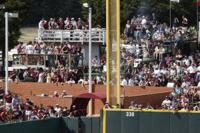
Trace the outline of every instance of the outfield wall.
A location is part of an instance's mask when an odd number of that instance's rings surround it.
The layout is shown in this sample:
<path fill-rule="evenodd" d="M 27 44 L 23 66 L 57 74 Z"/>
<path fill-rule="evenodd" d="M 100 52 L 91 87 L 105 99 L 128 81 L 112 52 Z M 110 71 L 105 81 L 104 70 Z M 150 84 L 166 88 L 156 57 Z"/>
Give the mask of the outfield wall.
<path fill-rule="evenodd" d="M 70 118 L 69 117 L 65 118 L 62 118 L 60 123 L 62 124 L 60 126 L 62 130 L 61 133 L 100 133 L 101 129 L 100 131 L 101 124 L 100 123 L 100 118 L 98 117 L 81 117 L 77 118 L 79 117 L 73 118 L 74 117 Z"/>
<path fill-rule="evenodd" d="M 71 118 L 67 117 L 65 118 L 55 118 L 43 120 L 39 120 L 23 122 L 8 124 L 0 124 L 0 133 L 100 133 L 100 118 L 98 117 L 91 117 L 93 118 L 87 117 L 82 117 L 78 118 L 72 117 Z"/>
<path fill-rule="evenodd" d="M 24 122 L 9 124 L 4 124 L 0 125 L 0 133 L 200 133 L 200 112 L 183 112 L 155 111 L 144 111 L 122 110 L 105 110 L 101 113 L 101 117 L 82 117 L 78 118 L 73 117 L 69 118 L 70 117 L 64 118 L 55 118 L 44 120 L 40 120 Z"/>
<path fill-rule="evenodd" d="M 10 124 L 4 124 L 0 125 L 0 133 L 61 133 L 61 128 L 59 128 L 60 126 L 60 119 L 47 119 L 45 120 L 39 120 L 23 122 L 16 123 Z"/>
<path fill-rule="evenodd" d="M 103 133 L 200 133 L 200 125 L 199 127 L 200 121 L 200 112 L 183 112 L 185 111 L 179 112 L 159 111 L 145 111 L 145 112 L 129 110 L 104 110 L 103 117 L 104 118 L 103 123 L 104 121 L 103 128 Z"/>

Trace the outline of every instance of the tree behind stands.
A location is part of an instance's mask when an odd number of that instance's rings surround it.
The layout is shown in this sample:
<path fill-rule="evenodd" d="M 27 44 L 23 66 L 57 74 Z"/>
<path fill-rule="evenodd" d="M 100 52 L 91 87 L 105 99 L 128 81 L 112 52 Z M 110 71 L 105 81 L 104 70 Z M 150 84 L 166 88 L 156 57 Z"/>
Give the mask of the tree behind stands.
<path fill-rule="evenodd" d="M 23 23 L 26 26 L 36 26 L 41 19 L 41 18 L 48 19 L 52 17 L 53 18 L 57 18 L 61 17 L 65 19 L 67 17 L 73 17 L 76 19 L 80 17 L 82 17 L 81 12 L 81 7 L 80 0 L 43 0 L 30 0 L 30 6 L 29 15 Z"/>
<path fill-rule="evenodd" d="M 5 25 L 4 12 L 8 11 L 9 12 L 18 12 L 20 17 L 16 19 L 13 19 L 9 21 L 9 48 L 12 48 L 18 39 L 20 35 L 20 22 L 26 17 L 26 13 L 28 8 L 28 0 L 5 0 L 0 4 L 4 4 L 5 8 L 6 9 L 0 9 L 0 50 L 4 50 L 5 34 Z"/>
<path fill-rule="evenodd" d="M 164 1 L 158 0 L 120 0 L 121 5 L 121 25 L 125 26 L 127 18 L 128 19 L 130 19 L 134 16 L 141 15 L 150 15 L 153 13 L 157 14 L 156 15 L 156 19 L 160 22 L 167 22 L 165 23 L 169 24 L 169 14 L 170 0 L 162 0 Z M 197 25 L 196 20 L 196 15 L 197 17 L 196 10 L 196 3 L 190 0 L 181 0 L 180 3 L 172 2 L 172 19 L 175 17 L 179 17 L 177 18 L 181 19 L 181 16 L 184 15 L 189 19 L 189 23 L 196 26 Z M 101 16 L 105 16 L 105 12 L 101 13 L 103 11 L 105 11 L 105 0 L 101 1 L 102 0 L 81 0 L 82 3 L 85 2 L 91 3 L 91 5 L 93 8 L 93 23 L 96 24 L 100 22 L 104 22 L 100 24 L 105 25 L 105 20 L 106 18 Z M 82 15 L 87 16 L 87 12 L 84 11 Z M 124 29 L 124 27 L 121 28 Z"/>

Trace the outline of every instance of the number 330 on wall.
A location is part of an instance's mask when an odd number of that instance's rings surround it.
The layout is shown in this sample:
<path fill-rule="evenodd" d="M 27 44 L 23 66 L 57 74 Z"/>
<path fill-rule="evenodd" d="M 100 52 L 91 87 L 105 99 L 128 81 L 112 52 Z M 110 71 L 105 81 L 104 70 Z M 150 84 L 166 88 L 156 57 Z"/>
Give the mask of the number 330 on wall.
<path fill-rule="evenodd" d="M 134 112 L 126 112 L 126 117 L 134 117 Z"/>

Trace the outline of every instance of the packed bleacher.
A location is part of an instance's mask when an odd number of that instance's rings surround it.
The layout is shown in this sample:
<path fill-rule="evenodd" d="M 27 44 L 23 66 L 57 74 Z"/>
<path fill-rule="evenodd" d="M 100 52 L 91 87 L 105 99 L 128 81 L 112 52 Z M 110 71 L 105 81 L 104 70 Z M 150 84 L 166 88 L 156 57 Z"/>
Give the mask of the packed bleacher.
<path fill-rule="evenodd" d="M 194 53 L 185 54 L 183 48 L 187 41 L 194 40 L 197 36 L 195 28 L 190 26 L 187 18 L 183 15 L 180 22 L 177 17 L 174 20 L 171 27 L 164 23 L 160 23 L 156 21 L 155 14 L 152 14 L 152 16 L 140 16 L 134 17 L 130 20 L 127 20 L 127 24 L 125 26 L 124 32 L 122 35 L 121 60 L 121 73 L 123 74 L 122 79 L 122 86 L 167 86 L 168 83 L 176 81 L 178 79 L 183 80 L 183 77 L 193 74 L 192 78 L 190 75 L 190 81 L 195 80 L 190 84 L 196 86 L 199 81 L 198 77 L 199 65 L 199 52 L 198 50 Z M 168 47 L 166 47 L 166 43 L 168 43 Z M 169 53 L 169 47 L 171 51 Z"/>
<path fill-rule="evenodd" d="M 61 84 L 66 83 L 72 84 L 79 83 L 83 83 L 87 84 L 87 76 L 84 76 L 84 74 L 89 72 L 86 65 L 85 67 L 82 65 L 83 61 L 83 57 L 81 51 L 81 47 L 75 45 L 65 44 L 61 46 L 56 46 L 52 44 L 51 45 L 41 49 L 40 46 L 44 44 L 37 44 L 39 43 L 33 44 L 32 43 L 24 44 L 20 43 L 17 47 L 17 49 L 18 53 L 23 55 L 24 54 L 32 55 L 28 63 L 34 65 L 43 64 L 44 66 L 44 60 L 46 59 L 41 60 L 41 56 L 39 56 L 44 54 L 48 56 L 48 60 L 47 61 L 48 67 L 42 68 L 28 68 L 23 70 L 21 69 L 14 69 L 14 70 L 10 72 L 10 77 L 9 81 L 12 82 L 37 82 L 56 83 L 54 84 L 63 83 Z M 92 60 L 92 62 L 93 72 L 100 71 L 101 68 L 105 67 L 105 59 L 104 57 L 101 61 L 95 56 Z M 95 82 L 100 83 L 102 84 L 103 82 L 99 76 L 95 77 L 94 78 Z M 24 65 L 26 61 L 25 59 L 22 59 L 23 62 L 20 62 L 21 65 Z M 57 60 L 54 59 L 53 55 L 58 55 L 58 56 Z M 72 55 L 71 56 L 69 61 L 68 55 Z M 37 49 L 35 47 L 39 46 Z M 66 57 L 63 55 L 67 55 Z M 69 63 L 70 61 L 70 65 L 69 67 Z"/>
<path fill-rule="evenodd" d="M 177 17 L 175 17 L 171 27 L 165 23 L 161 23 L 156 20 L 155 15 L 149 16 L 144 16 L 138 15 L 137 17 L 133 17 L 131 20 L 127 20 L 122 37 L 123 42 L 126 43 L 133 41 L 133 40 L 139 42 L 142 40 L 148 40 L 152 42 L 157 41 L 174 41 L 174 43 L 178 43 L 180 41 L 192 39 L 191 37 L 195 34 L 195 28 L 191 26 L 190 25 L 187 18 L 183 15 L 180 21 Z"/>
<path fill-rule="evenodd" d="M 24 121 L 31 120 L 40 120 L 49 118 L 68 117 L 72 117 L 79 116 L 78 111 L 77 111 L 75 106 L 74 106 L 70 109 L 67 107 L 61 107 L 61 106 L 57 104 L 53 107 L 54 106 L 43 106 L 42 104 L 38 106 L 39 105 L 34 105 L 34 103 L 29 99 L 28 98 L 24 100 L 20 99 L 17 94 L 13 94 L 9 92 L 5 95 L 1 90 L 0 97 L 0 124 L 5 123 L 11 123 Z"/>
<path fill-rule="evenodd" d="M 84 21 L 80 18 L 79 17 L 76 21 L 76 19 L 72 17 L 72 18 L 67 17 L 64 19 L 60 17 L 61 18 L 55 19 L 57 18 L 50 18 L 49 20 L 45 20 L 44 18 L 41 19 L 38 25 L 39 30 L 77 30 L 75 29 L 83 30 L 87 30 L 89 27 L 89 23 Z M 101 26 L 99 25 L 97 25 L 97 28 L 101 28 Z"/>
<path fill-rule="evenodd" d="M 177 80 L 184 80 L 184 77 L 193 73 L 189 80 L 194 81 L 190 84 L 197 87 L 199 80 L 199 76 L 198 72 L 200 68 L 199 65 L 199 51 L 192 55 L 192 54 L 187 55 L 183 54 L 183 46 L 185 41 L 192 40 L 194 39 L 196 34 L 195 28 L 190 26 L 187 18 L 183 15 L 180 21 L 176 16 L 172 23 L 172 28 L 165 23 L 159 23 L 156 19 L 155 13 L 151 16 L 145 16 L 139 15 L 128 20 L 121 38 L 122 42 L 121 47 L 121 86 L 166 86 L 169 84 L 173 83 Z M 35 70 L 33 69 L 13 71 L 11 81 L 16 79 L 22 81 L 29 75 L 28 79 L 34 78 L 34 81 L 52 83 L 58 82 L 65 83 L 79 83 L 88 77 L 83 74 L 88 72 L 87 67 L 77 68 L 81 64 L 82 50 L 79 44 L 75 45 L 76 44 L 65 43 L 61 45 L 54 43 L 35 42 L 26 44 L 20 43 L 16 47 L 18 54 L 45 54 L 49 55 L 68 54 L 74 54 L 73 66 L 69 69 L 66 65 L 70 62 L 65 58 L 59 58 L 57 62 L 50 63 L 55 65 L 46 70 L 40 69 Z M 50 18 L 49 21 L 42 19 L 39 23 L 39 28 L 48 29 L 65 29 L 70 24 L 74 25 L 74 29 L 83 29 L 81 27 L 84 22 L 79 18 L 77 21 L 73 18 L 66 18 L 66 21 L 61 18 L 57 20 L 54 18 Z M 94 77 L 93 76 L 94 83 L 105 83 L 105 76 L 106 68 L 105 55 L 101 55 L 100 57 L 96 57 L 92 59 L 92 67 L 94 73 L 103 72 Z M 165 46 L 166 41 L 172 43 L 174 51 L 168 52 Z M 81 73 L 81 77 L 78 73 L 77 72 Z M 72 30 L 71 28 L 66 30 Z M 38 59 L 38 62 L 42 60 Z"/>
<path fill-rule="evenodd" d="M 70 18 L 66 17 L 65 21 L 64 19 L 60 17 L 60 18 L 57 19 L 57 20 L 54 18 L 50 18 L 49 21 L 45 20 L 46 19 L 41 19 L 38 25 L 39 29 L 52 30 L 59 29 L 63 30 L 64 29 L 70 30 L 79 29 L 86 29 L 88 28 L 88 24 L 84 22 L 83 22 L 81 18 L 80 19 L 79 17 L 77 22 L 74 18 Z"/>
<path fill-rule="evenodd" d="M 122 86 L 139 86 L 143 87 L 150 86 L 163 86 L 172 87 L 173 91 L 170 95 L 166 97 L 162 104 L 158 109 L 173 110 L 196 111 L 200 110 L 199 100 L 200 101 L 200 60 L 200 54 L 199 50 L 188 54 L 184 54 L 184 45 L 189 45 L 184 42 L 193 40 L 198 37 L 194 27 L 189 27 L 188 19 L 183 15 L 180 22 L 177 17 L 173 20 L 171 28 L 164 23 L 160 24 L 155 20 L 155 13 L 154 16 L 149 17 L 145 16 L 140 16 L 134 17 L 130 20 L 128 20 L 123 34 L 122 35 L 122 39 L 123 45 L 121 55 L 121 66 L 124 70 L 124 64 L 126 64 L 124 75 L 122 79 Z M 139 105 L 133 101 L 130 106 L 130 109 L 153 109 L 153 107 L 149 105 L 147 106 Z M 165 43 L 170 43 L 174 46 L 171 48 L 175 51 L 168 53 L 165 47 Z M 144 63 L 145 58 L 147 61 L 151 56 L 154 59 Z"/>
<path fill-rule="evenodd" d="M 14 51 L 15 55 L 32 55 L 31 58 L 31 60 L 28 60 L 25 58 L 21 59 L 21 64 L 24 65 L 26 61 L 28 61 L 28 64 L 43 64 L 44 66 L 45 59 L 42 57 L 47 56 L 48 61 L 50 61 L 47 63 L 51 65 L 49 66 L 53 66 L 55 67 L 59 65 L 67 66 L 66 65 L 68 61 L 69 63 L 69 59 L 67 62 L 67 58 L 70 54 L 71 58 L 71 62 L 74 63 L 73 66 L 81 66 L 82 60 L 81 61 L 82 55 L 82 48 L 78 45 L 74 44 L 72 45 L 69 43 L 64 43 L 61 45 L 60 45 L 57 43 L 39 43 L 35 41 L 34 42 L 30 42 L 26 43 L 20 42 L 18 44 L 14 49 L 15 49 Z M 56 56 L 58 57 L 58 62 L 55 62 L 53 58 Z M 45 56 L 42 56 L 43 55 Z"/>
<path fill-rule="evenodd" d="M 181 87 L 180 82 L 178 82 L 177 85 L 170 94 L 171 95 L 167 96 L 166 97 L 162 102 L 160 106 L 156 107 L 151 106 L 150 104 L 146 105 L 138 104 L 133 101 L 131 103 L 129 107 L 129 109 L 140 110 L 154 110 L 152 109 L 160 110 L 177 111 L 200 111 L 200 91 L 198 87 L 190 86 L 192 87 Z"/>
<path fill-rule="evenodd" d="M 61 45 L 57 43 L 45 43 L 43 42 L 39 43 L 35 41 L 34 42 L 22 43 L 24 42 L 19 42 L 16 47 L 17 50 L 17 54 L 48 54 L 52 55 L 51 54 L 55 55 L 60 54 L 69 54 L 67 53 L 74 54 L 79 54 L 81 53 L 81 49 L 80 45 L 76 44 L 64 43 Z"/>
<path fill-rule="evenodd" d="M 176 17 L 173 21 L 171 27 L 165 23 L 159 23 L 156 19 L 155 13 L 151 16 L 145 16 L 139 15 L 127 21 L 123 32 L 121 36 L 121 87 L 130 86 L 132 87 L 137 86 L 144 88 L 148 86 L 154 86 L 156 87 L 165 86 L 173 88 L 172 93 L 166 97 L 160 106 L 156 108 L 149 105 L 139 105 L 133 101 L 131 102 L 130 109 L 155 109 L 178 110 L 187 110 L 200 111 L 200 52 L 196 48 L 196 52 L 186 54 L 183 48 L 186 42 L 195 40 L 197 34 L 195 28 L 190 26 L 188 19 L 184 15 L 180 20 Z M 50 67 L 45 68 L 30 68 L 23 70 L 14 70 L 10 72 L 9 79 L 10 82 L 34 82 L 60 84 L 80 84 L 85 85 L 89 83 L 87 78 L 88 70 L 88 66 L 81 66 L 82 50 L 79 44 L 62 43 L 64 44 L 40 42 L 19 43 L 16 47 L 17 54 L 54 55 L 61 55 L 65 54 L 76 55 L 72 60 L 73 64 L 71 68 L 68 67 L 69 61 L 65 58 L 59 57 L 57 62 L 50 62 Z M 7 110 L 2 101 L 0 108 L 0 121 L 4 122 L 17 119 L 18 120 L 44 119 L 50 117 L 68 116 L 70 114 L 68 108 L 58 107 L 50 107 L 46 108 L 36 106 L 28 99 L 22 102 L 14 96 L 9 95 L 3 97 L 8 99 L 8 107 L 10 107 L 11 111 Z M 39 29 L 46 30 L 54 30 L 58 29 L 63 30 L 70 30 L 79 29 L 81 30 L 88 29 L 88 24 L 84 22 L 79 18 L 77 22 L 74 18 L 65 18 L 67 20 L 50 18 L 49 22 L 43 19 L 39 23 Z M 92 61 L 93 84 L 106 84 L 106 63 L 105 54 L 103 54 L 99 57 L 95 56 Z M 173 49 L 169 52 L 169 47 L 165 47 L 167 43 Z M 36 63 L 40 61 L 39 57 L 36 57 Z M 110 108 L 107 104 L 105 108 Z M 17 103 L 17 106 L 13 105 Z"/>

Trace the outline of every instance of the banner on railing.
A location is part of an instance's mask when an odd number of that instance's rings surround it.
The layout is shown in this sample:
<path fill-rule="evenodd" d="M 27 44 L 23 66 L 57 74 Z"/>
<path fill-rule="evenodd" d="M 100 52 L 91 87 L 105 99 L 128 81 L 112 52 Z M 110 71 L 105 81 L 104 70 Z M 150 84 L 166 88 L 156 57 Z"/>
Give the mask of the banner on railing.
<path fill-rule="evenodd" d="M 38 41 L 43 42 L 75 42 L 81 42 L 79 43 L 89 42 L 89 31 L 87 30 L 38 30 Z M 101 43 L 105 44 L 105 33 L 106 33 L 105 29 L 100 29 L 102 30 L 97 29 L 93 29 L 92 32 L 92 42 L 97 43 Z"/>

